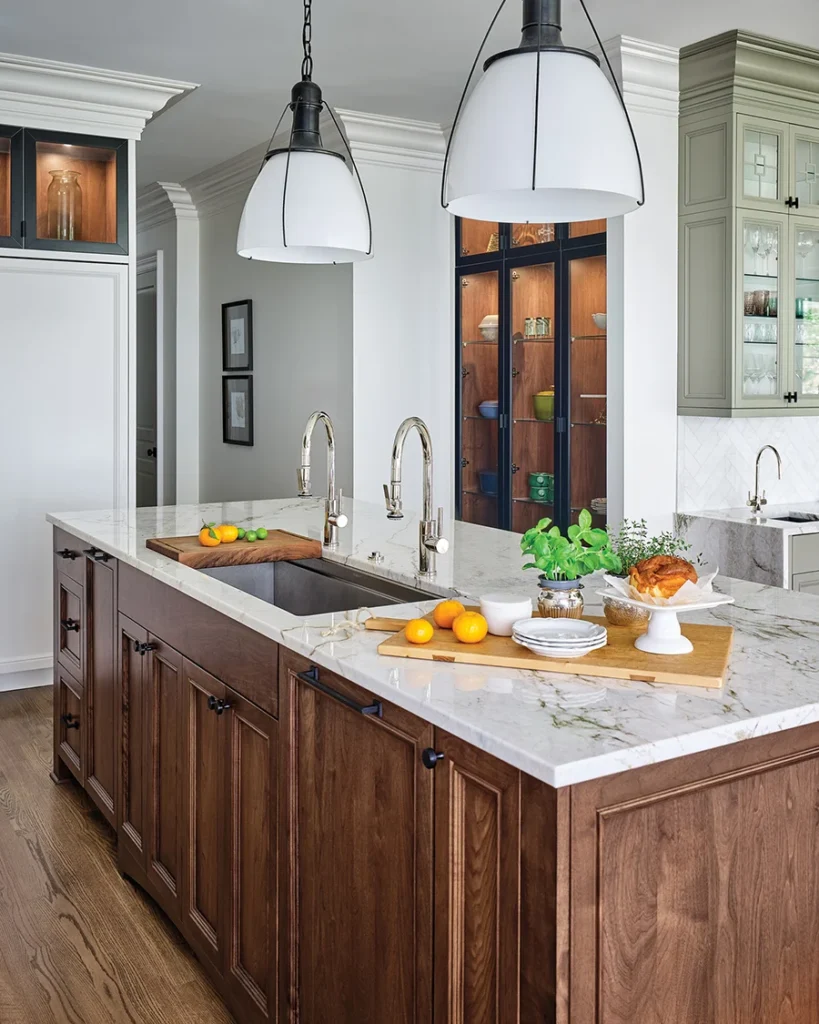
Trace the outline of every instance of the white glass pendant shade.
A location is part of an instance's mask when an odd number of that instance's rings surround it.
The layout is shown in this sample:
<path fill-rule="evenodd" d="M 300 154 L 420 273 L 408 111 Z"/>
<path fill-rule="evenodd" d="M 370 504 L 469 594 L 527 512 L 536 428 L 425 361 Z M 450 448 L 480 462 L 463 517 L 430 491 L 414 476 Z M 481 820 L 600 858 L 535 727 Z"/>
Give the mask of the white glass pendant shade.
<path fill-rule="evenodd" d="M 540 55 L 536 177 L 532 190 L 535 102 L 538 60 L 537 52 L 522 52 L 504 56 L 489 65 L 464 106 L 453 134 L 443 198 L 451 214 L 472 219 L 503 222 L 574 222 L 618 216 L 636 209 L 642 196 L 639 162 L 627 119 L 616 93 L 595 61 L 578 53 L 545 50 Z"/>
<path fill-rule="evenodd" d="M 279 152 L 268 159 L 255 181 L 246 201 L 238 232 L 237 251 L 240 256 L 260 260 L 288 263 L 346 263 L 367 259 L 371 254 L 369 220 L 362 190 L 344 160 L 331 154 L 315 151 L 294 149 L 290 154 L 285 203 L 285 171 L 287 167 L 287 151 Z"/>

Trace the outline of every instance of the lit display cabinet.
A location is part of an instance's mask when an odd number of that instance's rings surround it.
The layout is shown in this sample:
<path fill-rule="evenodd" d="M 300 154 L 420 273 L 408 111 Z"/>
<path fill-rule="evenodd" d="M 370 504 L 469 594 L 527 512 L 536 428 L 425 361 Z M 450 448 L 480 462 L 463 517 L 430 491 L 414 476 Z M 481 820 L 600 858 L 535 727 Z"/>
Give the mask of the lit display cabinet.
<path fill-rule="evenodd" d="M 456 402 L 456 512 L 459 520 L 522 532 L 547 515 L 564 528 L 576 520 L 580 508 L 592 509 L 596 526 L 606 523 L 606 221 L 577 224 L 494 224 L 464 220 L 457 223 L 456 300 L 456 374 L 459 385 Z"/>
<path fill-rule="evenodd" d="M 46 249 L 66 252 L 128 254 L 128 140 L 22 128 L 0 126 L 0 248 Z"/>

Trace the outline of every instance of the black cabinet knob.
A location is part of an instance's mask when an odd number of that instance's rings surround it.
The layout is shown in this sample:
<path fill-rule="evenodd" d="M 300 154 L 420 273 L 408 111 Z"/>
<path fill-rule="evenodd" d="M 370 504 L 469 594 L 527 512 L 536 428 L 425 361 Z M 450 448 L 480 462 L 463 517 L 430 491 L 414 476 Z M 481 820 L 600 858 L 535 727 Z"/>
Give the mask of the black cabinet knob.
<path fill-rule="evenodd" d="M 208 697 L 208 709 L 215 711 L 217 715 L 221 715 L 226 710 L 230 709 L 231 705 L 229 702 L 221 698 L 217 698 L 212 695 Z"/>
<path fill-rule="evenodd" d="M 799 197 L 790 197 L 790 195 L 784 204 L 789 208 L 798 209 L 799 207 Z"/>
<path fill-rule="evenodd" d="M 134 644 L 134 652 L 142 656 L 149 652 L 157 649 L 158 645 L 150 642 L 141 642 L 135 639 Z"/>
<path fill-rule="evenodd" d="M 156 458 L 157 456 L 157 450 L 156 446 L 148 449 L 146 453 L 147 457 Z"/>
<path fill-rule="evenodd" d="M 56 553 L 62 558 L 68 560 L 75 560 L 79 556 L 78 552 L 66 548 Z"/>
<path fill-rule="evenodd" d="M 67 632 L 75 631 L 79 633 L 80 627 L 79 621 L 69 618 L 60 620 L 61 627 Z"/>
<path fill-rule="evenodd" d="M 422 762 L 427 769 L 433 769 L 439 760 L 443 760 L 445 756 L 443 752 L 437 752 L 432 748 L 425 748 L 422 752 Z"/>
<path fill-rule="evenodd" d="M 76 717 L 69 713 L 61 715 L 61 720 L 64 724 L 66 729 L 79 729 L 80 725 L 79 721 Z"/>

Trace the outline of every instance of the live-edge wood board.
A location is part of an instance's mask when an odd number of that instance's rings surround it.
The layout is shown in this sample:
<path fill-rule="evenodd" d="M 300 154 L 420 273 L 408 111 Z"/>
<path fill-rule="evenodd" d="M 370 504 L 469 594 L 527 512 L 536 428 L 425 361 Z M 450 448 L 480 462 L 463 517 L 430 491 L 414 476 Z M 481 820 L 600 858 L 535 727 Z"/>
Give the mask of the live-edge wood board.
<path fill-rule="evenodd" d="M 201 546 L 197 536 L 149 539 L 145 542 L 149 549 L 164 555 L 192 568 L 199 569 L 285 560 L 290 561 L 322 557 L 321 542 L 280 530 L 270 530 L 266 539 L 253 542 L 240 540 L 212 547 Z"/>

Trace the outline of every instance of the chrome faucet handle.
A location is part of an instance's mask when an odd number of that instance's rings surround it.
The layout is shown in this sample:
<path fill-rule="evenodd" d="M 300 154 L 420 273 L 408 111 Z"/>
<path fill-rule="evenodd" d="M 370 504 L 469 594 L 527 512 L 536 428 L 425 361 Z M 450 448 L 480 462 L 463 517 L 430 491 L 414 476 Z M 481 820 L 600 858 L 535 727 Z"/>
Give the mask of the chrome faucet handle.
<path fill-rule="evenodd" d="M 424 542 L 425 547 L 429 550 L 439 554 L 445 554 L 449 549 L 449 541 L 443 537 L 443 525 L 444 511 L 443 507 L 439 507 L 437 515 L 437 525 L 428 524 L 431 528 L 425 531 Z"/>
<path fill-rule="evenodd" d="M 344 528 L 348 523 L 348 516 L 341 511 L 342 490 L 339 488 L 335 497 L 328 499 L 328 510 L 327 519 L 329 524 L 338 528 Z"/>
<path fill-rule="evenodd" d="M 762 492 L 761 498 L 759 500 L 759 504 L 762 505 L 767 505 L 767 501 L 766 492 L 764 489 Z"/>
<path fill-rule="evenodd" d="M 310 473 L 310 467 L 300 466 L 297 471 L 298 493 L 298 497 L 307 497 L 312 496 Z"/>
<path fill-rule="evenodd" d="M 403 512 L 402 503 L 400 498 L 393 497 L 390 487 L 385 483 L 383 486 L 387 511 L 387 517 L 390 519 L 403 519 Z"/>

